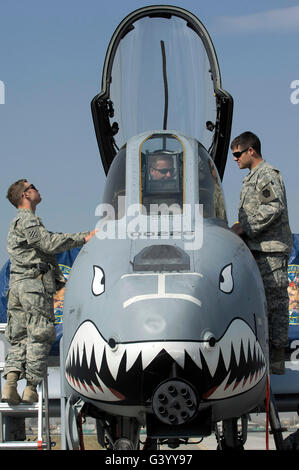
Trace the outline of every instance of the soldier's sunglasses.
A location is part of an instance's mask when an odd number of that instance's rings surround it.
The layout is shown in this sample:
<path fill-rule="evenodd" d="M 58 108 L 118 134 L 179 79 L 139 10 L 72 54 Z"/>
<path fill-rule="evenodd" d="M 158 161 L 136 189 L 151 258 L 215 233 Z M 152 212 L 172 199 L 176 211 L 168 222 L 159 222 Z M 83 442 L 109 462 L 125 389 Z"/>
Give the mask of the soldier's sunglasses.
<path fill-rule="evenodd" d="M 31 184 L 22 192 L 25 192 L 29 190 L 30 189 L 32 189 L 38 191 L 38 189 L 32 184 Z"/>
<path fill-rule="evenodd" d="M 172 168 L 167 169 L 169 168 L 159 169 L 154 167 L 150 167 L 152 168 L 156 171 L 160 172 L 161 174 L 165 175 L 169 172 L 172 176 L 173 174 L 174 176 L 175 170 L 176 169 Z"/>
<path fill-rule="evenodd" d="M 247 147 L 249 148 L 244 149 L 241 151 L 233 152 L 232 154 L 236 159 L 237 157 L 237 159 L 241 157 L 241 156 L 244 152 L 248 151 L 251 146 Z"/>

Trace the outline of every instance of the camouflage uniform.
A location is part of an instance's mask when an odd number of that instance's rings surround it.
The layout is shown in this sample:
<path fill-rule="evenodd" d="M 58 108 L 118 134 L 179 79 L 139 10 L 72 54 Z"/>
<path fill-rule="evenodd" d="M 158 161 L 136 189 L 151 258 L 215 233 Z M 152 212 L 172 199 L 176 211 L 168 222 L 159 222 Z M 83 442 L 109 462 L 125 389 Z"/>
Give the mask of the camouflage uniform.
<path fill-rule="evenodd" d="M 239 222 L 245 233 L 244 239 L 256 260 L 264 283 L 268 309 L 269 333 L 270 352 L 272 347 L 278 349 L 286 347 L 288 343 L 288 333 L 289 317 L 288 278 L 287 268 L 289 255 L 292 247 L 292 237 L 289 225 L 286 195 L 283 180 L 279 171 L 263 160 L 244 179 L 240 197 L 239 212 Z"/>
<path fill-rule="evenodd" d="M 64 278 L 56 259 L 55 254 L 84 244 L 84 238 L 90 232 L 81 232 L 73 234 L 52 233 L 47 231 L 39 218 L 30 209 L 19 209 L 17 215 L 11 223 L 7 241 L 7 249 L 11 260 L 7 315 L 7 321 L 6 336 L 11 345 L 6 360 L 4 371 L 4 377 L 10 372 L 20 372 L 20 379 L 25 378 L 33 384 L 38 384 L 46 374 L 48 353 L 56 337 L 56 331 L 54 325 L 53 295 L 59 282 L 64 282 Z"/>

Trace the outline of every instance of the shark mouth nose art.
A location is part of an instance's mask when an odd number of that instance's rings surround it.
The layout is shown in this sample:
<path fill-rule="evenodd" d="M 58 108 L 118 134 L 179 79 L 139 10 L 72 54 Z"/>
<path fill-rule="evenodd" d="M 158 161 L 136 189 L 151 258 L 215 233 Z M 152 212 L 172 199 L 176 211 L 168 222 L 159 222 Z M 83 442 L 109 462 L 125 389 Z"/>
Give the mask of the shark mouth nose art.
<path fill-rule="evenodd" d="M 200 392 L 202 399 L 209 400 L 223 399 L 243 393 L 256 386 L 263 377 L 266 371 L 266 360 L 262 349 L 253 331 L 247 323 L 241 319 L 236 318 L 230 324 L 222 337 L 213 341 L 208 340 L 196 341 L 166 341 L 122 343 L 113 340 L 105 341 L 94 324 L 90 320 L 81 324 L 74 336 L 67 355 L 65 368 L 67 381 L 72 388 L 82 395 L 91 399 L 109 402 L 130 402 L 143 373 L 156 367 L 162 368 L 161 357 L 167 357 L 177 364 L 182 377 L 190 378 Z"/>

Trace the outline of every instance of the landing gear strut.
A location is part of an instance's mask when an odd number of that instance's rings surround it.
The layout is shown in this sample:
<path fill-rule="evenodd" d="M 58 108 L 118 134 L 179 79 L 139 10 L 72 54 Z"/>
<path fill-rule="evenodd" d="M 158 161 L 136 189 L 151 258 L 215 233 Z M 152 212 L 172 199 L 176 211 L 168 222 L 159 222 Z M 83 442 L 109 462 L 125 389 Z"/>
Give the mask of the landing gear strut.
<path fill-rule="evenodd" d="M 216 436 L 218 443 L 217 450 L 244 450 L 244 445 L 247 439 L 247 430 L 248 416 L 241 416 L 241 427 L 239 430 L 238 423 L 239 418 L 234 418 L 222 421 L 222 432 L 219 431 L 217 427 L 216 431 Z"/>

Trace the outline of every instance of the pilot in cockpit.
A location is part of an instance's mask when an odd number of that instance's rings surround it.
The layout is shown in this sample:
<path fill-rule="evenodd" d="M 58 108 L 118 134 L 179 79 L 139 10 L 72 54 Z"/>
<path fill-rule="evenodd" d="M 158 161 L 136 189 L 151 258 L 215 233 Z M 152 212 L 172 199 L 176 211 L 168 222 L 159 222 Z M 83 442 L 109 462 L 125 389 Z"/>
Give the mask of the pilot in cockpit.
<path fill-rule="evenodd" d="M 173 162 L 173 158 L 171 155 L 163 154 L 157 154 L 150 157 L 149 168 L 149 175 L 151 180 L 167 180 L 173 178 L 175 171 Z"/>
<path fill-rule="evenodd" d="M 182 204 L 182 166 L 180 154 L 176 152 L 164 151 L 162 150 L 155 153 L 144 154 L 144 170 L 142 180 L 142 203 L 148 211 L 149 205 L 162 204 L 166 204 L 166 206 L 170 206 L 173 204 L 178 204 L 181 208 Z"/>

